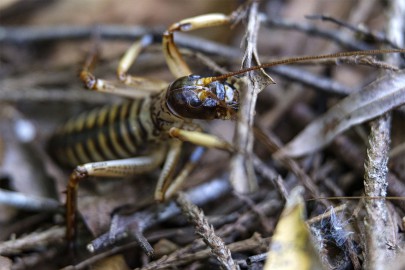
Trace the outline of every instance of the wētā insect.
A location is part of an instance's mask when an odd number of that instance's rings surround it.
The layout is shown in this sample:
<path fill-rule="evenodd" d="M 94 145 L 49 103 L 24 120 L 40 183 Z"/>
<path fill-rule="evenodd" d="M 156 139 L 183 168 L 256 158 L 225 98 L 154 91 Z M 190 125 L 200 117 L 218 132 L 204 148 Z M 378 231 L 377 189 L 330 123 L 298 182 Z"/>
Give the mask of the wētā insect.
<path fill-rule="evenodd" d="M 174 42 L 173 36 L 175 31 L 186 31 L 231 23 L 231 16 L 220 14 L 210 14 L 191 18 L 172 24 L 163 35 L 163 51 L 170 70 L 178 79 L 168 85 L 159 81 L 151 81 L 127 74 L 128 70 L 142 50 L 151 43 L 150 37 L 146 36 L 132 45 L 122 58 L 118 66 L 117 75 L 122 84 L 143 90 L 155 88 L 162 89 L 159 93 L 140 99 L 134 91 L 129 91 L 110 81 L 97 78 L 91 73 L 95 55 L 90 55 L 83 66 L 80 76 L 86 87 L 92 90 L 125 96 L 131 99 L 119 105 L 107 106 L 84 113 L 70 120 L 57 131 L 50 141 L 50 148 L 53 155 L 58 162 L 67 166 L 76 167 L 70 176 L 67 188 L 66 210 L 67 238 L 72 239 L 75 233 L 74 229 L 77 206 L 77 191 L 79 182 L 90 176 L 109 177 L 118 177 L 151 171 L 164 163 L 155 191 L 154 197 L 158 201 L 162 201 L 174 195 L 195 165 L 196 160 L 191 160 L 173 181 L 171 177 L 181 152 L 183 141 L 189 141 L 197 145 L 231 151 L 235 151 L 230 144 L 212 135 L 202 133 L 199 126 L 192 119 L 203 119 L 207 120 L 218 119 L 228 120 L 236 118 L 240 102 L 239 97 L 239 80 L 238 76 L 250 71 L 281 64 L 288 64 L 302 61 L 358 55 L 368 55 L 393 52 L 404 52 L 405 50 L 382 50 L 339 53 L 326 55 L 299 57 L 282 60 L 214 77 L 205 77 L 194 75 L 184 61 Z"/>

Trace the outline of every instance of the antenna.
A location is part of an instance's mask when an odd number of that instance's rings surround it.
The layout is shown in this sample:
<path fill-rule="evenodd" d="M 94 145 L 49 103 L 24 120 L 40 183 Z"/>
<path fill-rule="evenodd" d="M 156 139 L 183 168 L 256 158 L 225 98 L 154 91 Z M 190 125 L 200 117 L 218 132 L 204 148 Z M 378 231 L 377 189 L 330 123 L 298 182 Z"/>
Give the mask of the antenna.
<path fill-rule="evenodd" d="M 237 71 L 217 76 L 204 78 L 204 82 L 209 83 L 226 79 L 232 76 L 243 74 L 250 71 L 271 67 L 284 64 L 291 64 L 313 60 L 328 59 L 343 57 L 356 56 L 376 55 L 380 54 L 397 53 L 405 53 L 405 49 L 383 49 L 379 50 L 372 50 L 360 51 L 342 52 L 322 55 L 308 56 L 295 57 L 283 59 L 255 66 Z"/>

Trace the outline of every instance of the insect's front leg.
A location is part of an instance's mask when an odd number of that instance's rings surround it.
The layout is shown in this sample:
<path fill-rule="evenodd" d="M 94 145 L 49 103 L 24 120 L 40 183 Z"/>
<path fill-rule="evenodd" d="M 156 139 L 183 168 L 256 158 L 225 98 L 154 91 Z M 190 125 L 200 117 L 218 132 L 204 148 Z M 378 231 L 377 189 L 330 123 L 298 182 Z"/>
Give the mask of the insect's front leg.
<path fill-rule="evenodd" d="M 167 87 L 167 82 L 157 79 L 152 79 L 133 76 L 127 74 L 130 67 L 134 62 L 142 50 L 152 42 L 151 36 L 144 36 L 143 38 L 135 42 L 127 51 L 121 59 L 117 68 L 117 76 L 119 81 L 111 81 L 98 78 L 92 73 L 96 60 L 98 52 L 97 48 L 93 49 L 88 55 L 80 73 L 80 78 L 88 89 L 100 92 L 108 93 L 133 98 L 141 98 L 154 93 L 158 92 Z"/>
<path fill-rule="evenodd" d="M 217 13 L 219 14 L 210 14 L 198 16 L 182 20 L 178 22 L 171 25 L 164 34 L 162 43 L 165 56 L 168 65 L 173 75 L 177 77 L 181 77 L 190 75 L 192 73 L 190 69 L 183 59 L 176 45 L 175 46 L 173 35 L 175 31 L 180 31 L 184 32 L 193 30 L 203 28 L 228 24 L 231 22 L 231 17 L 227 15 Z"/>
<path fill-rule="evenodd" d="M 143 173 L 151 171 L 161 164 L 165 156 L 166 152 L 166 148 L 159 148 L 148 156 L 124 159 L 90 163 L 84 164 L 77 167 L 70 176 L 67 187 L 66 208 L 66 223 L 67 227 L 66 234 L 68 240 L 70 241 L 74 239 L 76 230 L 75 231 L 76 222 L 77 200 L 77 191 L 80 182 L 91 176 L 104 177 L 121 177 Z"/>
<path fill-rule="evenodd" d="M 198 131 L 190 131 L 177 128 L 174 127 L 169 130 L 169 135 L 174 138 L 177 138 L 182 141 L 187 141 L 192 143 L 196 145 L 203 146 L 209 148 L 214 148 L 228 151 L 229 152 L 233 152 L 234 150 L 233 146 L 224 140 L 221 139 L 216 136 L 208 134 Z"/>
<path fill-rule="evenodd" d="M 129 69 L 135 61 L 143 49 L 152 44 L 153 40 L 152 35 L 145 35 L 138 41 L 134 42 L 130 48 L 126 52 L 121 59 L 118 65 L 117 70 L 117 75 L 118 79 L 126 85 L 152 91 L 159 91 L 167 87 L 168 82 L 154 78 L 145 78 L 137 76 L 129 75 L 128 72 Z"/>
<path fill-rule="evenodd" d="M 155 190 L 154 198 L 158 201 L 163 201 L 170 197 L 166 195 L 166 191 L 171 183 L 172 178 L 174 170 L 179 159 L 181 151 L 182 142 L 173 140 L 170 143 L 170 147 L 167 154 L 166 159 L 158 180 Z"/>
<path fill-rule="evenodd" d="M 175 178 L 172 177 L 176 165 L 178 161 L 183 143 L 182 140 L 171 140 L 170 144 L 170 148 L 167 155 L 166 160 L 160 175 L 155 191 L 155 200 L 160 201 L 164 201 L 169 199 L 173 197 L 180 188 L 191 172 L 196 166 L 202 155 L 204 151 L 202 147 L 195 149 L 192 155 L 188 161 L 181 170 Z"/>
<path fill-rule="evenodd" d="M 197 166 L 198 162 L 202 155 L 203 151 L 202 147 L 197 148 L 189 160 L 182 169 L 177 176 L 173 180 L 172 177 L 173 171 L 178 161 L 183 141 L 187 141 L 197 145 L 209 148 L 215 148 L 225 150 L 231 152 L 233 151 L 233 147 L 227 142 L 215 136 L 197 131 L 189 131 L 173 127 L 169 131 L 169 136 L 179 139 L 171 141 L 170 148 L 155 191 L 155 199 L 158 201 L 163 201 L 172 197 L 178 191 L 193 169 Z"/>

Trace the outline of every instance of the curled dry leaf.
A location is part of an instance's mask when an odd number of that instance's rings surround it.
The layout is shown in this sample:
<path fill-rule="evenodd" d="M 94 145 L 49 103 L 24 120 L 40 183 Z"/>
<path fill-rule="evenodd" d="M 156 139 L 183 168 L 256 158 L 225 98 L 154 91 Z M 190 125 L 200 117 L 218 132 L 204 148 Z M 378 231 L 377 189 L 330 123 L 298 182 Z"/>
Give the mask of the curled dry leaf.
<path fill-rule="evenodd" d="M 296 157 L 305 155 L 320 149 L 329 143 L 338 135 L 352 126 L 359 124 L 374 118 L 387 112 L 398 106 L 405 104 L 405 70 L 395 73 L 390 73 L 381 77 L 364 88 L 360 91 L 352 94 L 331 108 L 327 113 L 315 120 L 290 142 L 276 154 L 278 155 Z"/>
<path fill-rule="evenodd" d="M 264 269 L 267 270 L 293 270 L 298 269 L 307 270 L 311 269 L 313 270 L 322 269 L 322 266 L 313 246 L 309 230 L 304 220 L 304 204 L 302 195 L 303 191 L 303 187 L 297 187 L 292 190 L 275 230 L 270 248 Z"/>

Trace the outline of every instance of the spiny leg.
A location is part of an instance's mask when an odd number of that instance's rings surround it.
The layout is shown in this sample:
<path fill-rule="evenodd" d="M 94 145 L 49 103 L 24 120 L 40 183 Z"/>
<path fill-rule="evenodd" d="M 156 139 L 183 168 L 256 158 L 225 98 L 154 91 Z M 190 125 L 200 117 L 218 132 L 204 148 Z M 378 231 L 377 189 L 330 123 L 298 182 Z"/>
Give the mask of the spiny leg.
<path fill-rule="evenodd" d="M 166 200 L 167 199 L 172 198 L 181 187 L 186 179 L 193 169 L 197 166 L 198 162 L 201 158 L 204 152 L 204 148 L 202 147 L 197 147 L 192 154 L 189 160 L 184 166 L 180 172 L 176 177 L 170 184 L 166 190 L 164 195 Z"/>
<path fill-rule="evenodd" d="M 231 22 L 231 17 L 223 14 L 208 14 L 185 19 L 171 25 L 165 32 L 163 36 L 163 40 L 162 44 L 168 66 L 174 76 L 178 78 L 192 74 L 190 69 L 183 59 L 176 45 L 175 46 L 173 35 L 175 31 L 180 31 L 184 32 L 193 30 L 203 28 L 228 24 Z"/>
<path fill-rule="evenodd" d="M 88 55 L 80 73 L 80 78 L 88 89 L 100 92 L 109 93 L 132 98 L 141 98 L 150 95 L 151 91 L 155 92 L 159 92 L 168 85 L 166 82 L 157 79 L 153 80 L 145 78 L 131 76 L 126 73 L 131 65 L 144 47 L 150 43 L 150 38 L 146 36 L 132 45 L 121 60 L 117 69 L 117 73 L 118 77 L 121 82 L 115 81 L 117 82 L 97 78 L 92 72 L 97 58 L 98 52 L 97 45 Z"/>
<path fill-rule="evenodd" d="M 129 69 L 139 55 L 143 49 L 152 44 L 153 40 L 152 35 L 145 35 L 138 41 L 134 42 L 130 48 L 126 52 L 121 59 L 118 65 L 117 70 L 117 76 L 120 81 L 127 85 L 142 88 L 142 89 L 159 90 L 163 89 L 169 85 L 165 81 L 157 79 L 152 79 L 134 76 L 130 75 L 127 73 Z"/>
<path fill-rule="evenodd" d="M 169 131 L 169 135 L 174 138 L 177 138 L 182 141 L 187 141 L 192 143 L 196 145 L 203 146 L 209 148 L 215 148 L 228 151 L 229 152 L 234 152 L 233 146 L 224 140 L 221 139 L 216 136 L 208 134 L 198 131 L 189 131 L 173 127 Z"/>
<path fill-rule="evenodd" d="M 187 177 L 196 166 L 203 153 L 203 147 L 220 149 L 233 152 L 233 147 L 227 142 L 215 136 L 197 131 L 189 131 L 173 127 L 170 129 L 169 134 L 171 137 L 179 139 L 171 142 L 171 146 L 155 192 L 155 200 L 162 201 L 171 198 L 180 188 L 186 179 Z M 183 141 L 187 141 L 200 146 L 195 150 L 190 159 L 185 165 L 175 179 L 171 180 L 171 176 L 178 159 Z"/>
<path fill-rule="evenodd" d="M 164 164 L 156 186 L 154 196 L 155 200 L 159 201 L 163 201 L 166 199 L 165 192 L 169 185 L 170 185 L 173 173 L 180 156 L 182 144 L 182 142 L 178 140 L 172 140 L 167 154 L 166 159 Z"/>
<path fill-rule="evenodd" d="M 195 149 L 192 155 L 189 160 L 184 166 L 174 180 L 172 177 L 175 167 L 178 162 L 179 157 L 181 152 L 182 142 L 181 140 L 172 140 L 170 144 L 170 148 L 167 155 L 165 163 L 159 178 L 158 183 L 155 190 L 155 200 L 160 201 L 164 201 L 170 199 L 180 188 L 186 179 L 187 177 L 196 166 L 202 155 L 204 151 L 204 147 L 199 147 Z"/>
<path fill-rule="evenodd" d="M 76 230 L 75 231 L 76 222 L 77 200 L 77 191 L 80 182 L 90 176 L 107 177 L 120 177 L 138 174 L 151 171 L 162 163 L 166 153 L 165 149 L 159 149 L 156 150 L 148 156 L 117 160 L 89 163 L 77 167 L 70 176 L 67 187 L 66 204 L 66 223 L 67 227 L 66 234 L 67 239 L 70 243 L 74 239 Z"/>

